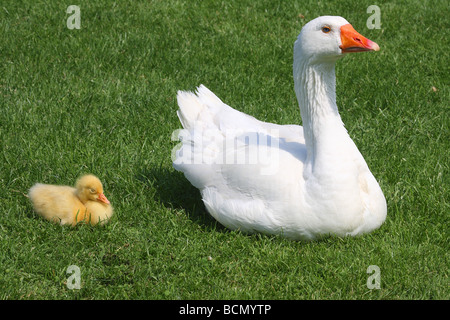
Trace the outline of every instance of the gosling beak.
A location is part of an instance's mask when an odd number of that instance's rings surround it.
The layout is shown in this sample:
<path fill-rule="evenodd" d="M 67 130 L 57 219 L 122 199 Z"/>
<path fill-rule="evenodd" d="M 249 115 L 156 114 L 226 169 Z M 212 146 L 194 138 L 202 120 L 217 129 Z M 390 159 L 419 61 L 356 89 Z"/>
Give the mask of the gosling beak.
<path fill-rule="evenodd" d="M 353 52 L 374 51 L 380 51 L 379 45 L 374 42 L 366 38 L 360 34 L 353 28 L 351 24 L 347 24 L 340 27 L 341 35 L 340 33 L 342 45 L 340 47 L 343 53 Z"/>
<path fill-rule="evenodd" d="M 104 203 L 109 204 L 110 204 L 110 202 L 103 193 L 100 193 L 98 196 L 97 200 Z"/>

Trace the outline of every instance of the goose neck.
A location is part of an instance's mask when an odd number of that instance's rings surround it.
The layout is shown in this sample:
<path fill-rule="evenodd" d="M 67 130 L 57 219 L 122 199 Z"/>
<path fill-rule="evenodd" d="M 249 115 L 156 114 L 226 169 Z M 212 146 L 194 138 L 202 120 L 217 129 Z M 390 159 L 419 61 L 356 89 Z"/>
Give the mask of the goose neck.
<path fill-rule="evenodd" d="M 329 146 L 343 143 L 349 138 L 340 117 L 336 103 L 335 61 L 327 61 L 319 64 L 301 60 L 294 64 L 294 77 L 295 89 L 301 113 L 308 159 L 313 162 L 321 154 L 333 152 L 334 148 Z"/>

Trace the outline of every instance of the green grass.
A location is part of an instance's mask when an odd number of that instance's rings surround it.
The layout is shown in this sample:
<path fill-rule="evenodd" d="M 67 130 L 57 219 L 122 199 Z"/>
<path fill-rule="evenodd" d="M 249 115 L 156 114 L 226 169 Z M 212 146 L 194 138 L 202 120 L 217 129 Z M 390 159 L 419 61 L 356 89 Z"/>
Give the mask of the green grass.
<path fill-rule="evenodd" d="M 70 30 L 66 27 L 67 5 L 52 1 L 4 1 L 0 6 L 0 299 L 449 299 L 448 267 L 449 161 L 449 32 L 448 7 L 445 1 L 377 1 L 381 11 L 381 29 L 366 29 L 368 1 L 280 1 L 77 1 L 81 9 L 81 30 Z M 337 64 L 337 94 L 342 118 L 383 190 L 389 207 L 386 223 L 374 233 L 358 238 L 330 238 L 311 243 L 293 242 L 281 238 L 227 231 L 207 215 L 199 194 L 171 164 L 171 133 L 180 126 L 176 114 L 176 90 L 192 90 L 202 82 L 228 104 L 263 120 L 283 124 L 300 122 L 292 81 L 292 45 L 303 24 L 317 16 L 328 14 L 345 16 L 357 30 L 380 45 L 381 52 L 350 55 Z M 48 223 L 36 215 L 24 194 L 36 182 L 72 185 L 77 177 L 86 172 L 97 174 L 104 183 L 106 194 L 116 209 L 112 221 L 104 227 L 62 227 Z M 71 265 L 81 267 L 81 290 L 68 290 L 66 269 Z M 377 264 L 381 271 L 381 290 L 366 288 L 368 266 Z"/>

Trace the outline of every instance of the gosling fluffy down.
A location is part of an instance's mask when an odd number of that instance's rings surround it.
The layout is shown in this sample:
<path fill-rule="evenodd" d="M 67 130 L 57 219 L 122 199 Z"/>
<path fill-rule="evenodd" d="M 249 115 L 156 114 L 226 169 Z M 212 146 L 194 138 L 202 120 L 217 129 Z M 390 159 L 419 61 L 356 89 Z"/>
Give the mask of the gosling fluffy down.
<path fill-rule="evenodd" d="M 90 174 L 83 176 L 77 180 L 75 187 L 44 184 L 38 183 L 31 187 L 28 193 L 30 199 L 36 212 L 47 220 L 64 225 L 70 225 L 74 226 L 78 223 L 83 222 L 93 225 L 100 224 L 102 225 L 109 220 L 113 213 L 113 209 L 109 201 L 104 194 L 102 183 L 96 176 Z"/>

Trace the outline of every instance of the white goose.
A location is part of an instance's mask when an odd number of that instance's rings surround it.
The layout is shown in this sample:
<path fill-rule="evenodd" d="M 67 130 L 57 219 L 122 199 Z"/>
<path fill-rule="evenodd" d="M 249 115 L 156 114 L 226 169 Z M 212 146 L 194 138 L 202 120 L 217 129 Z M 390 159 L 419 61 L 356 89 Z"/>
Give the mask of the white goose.
<path fill-rule="evenodd" d="M 177 97 L 179 106 L 178 115 L 184 129 L 179 131 L 180 147 L 174 154 L 174 169 L 184 172 L 185 176 L 201 193 L 203 201 L 209 213 L 224 226 L 233 230 L 237 229 L 248 233 L 259 232 L 267 234 L 278 234 L 294 240 L 314 240 L 328 235 L 353 236 L 369 232 L 379 227 L 385 220 L 387 211 L 386 202 L 382 191 L 356 146 L 348 134 L 341 120 L 336 103 L 335 82 L 335 62 L 347 52 L 378 51 L 380 46 L 361 35 L 342 17 L 322 16 L 311 21 L 303 27 L 294 46 L 294 59 L 293 70 L 295 89 L 303 122 L 303 127 L 295 125 L 279 125 L 263 122 L 229 107 L 203 85 L 197 88 L 197 93 L 179 91 Z"/>

